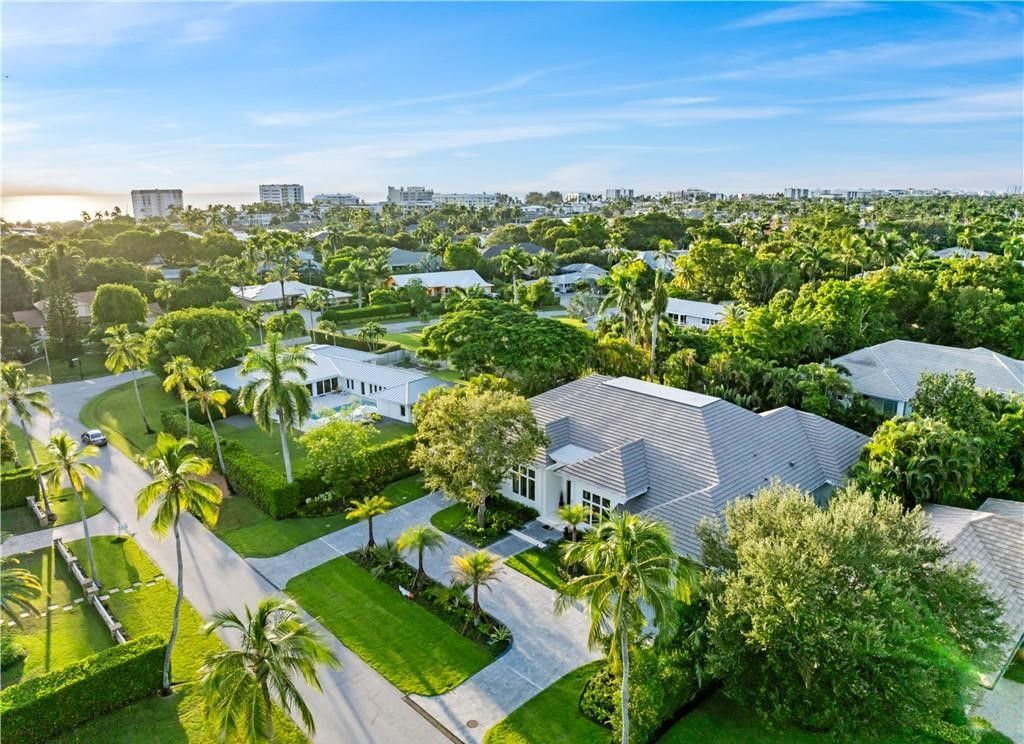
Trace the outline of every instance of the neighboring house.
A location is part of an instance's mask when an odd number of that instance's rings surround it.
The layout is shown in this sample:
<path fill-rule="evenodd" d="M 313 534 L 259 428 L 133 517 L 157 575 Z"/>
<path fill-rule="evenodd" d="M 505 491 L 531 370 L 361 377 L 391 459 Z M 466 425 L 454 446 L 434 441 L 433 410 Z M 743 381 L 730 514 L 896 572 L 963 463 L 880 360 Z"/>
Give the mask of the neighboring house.
<path fill-rule="evenodd" d="M 529 255 L 536 255 L 545 251 L 551 252 L 547 248 L 531 242 L 524 242 L 522 243 L 512 243 L 496 244 L 485 249 L 482 253 L 483 258 L 490 259 L 498 259 L 502 253 L 514 246 L 519 248 Z"/>
<path fill-rule="evenodd" d="M 672 274 L 674 271 L 675 260 L 679 257 L 688 253 L 686 250 L 680 250 L 669 252 L 668 256 L 662 257 L 658 251 L 649 250 L 647 251 L 637 251 L 637 256 L 646 263 L 651 268 L 657 270 L 659 267 L 663 273 Z"/>
<path fill-rule="evenodd" d="M 24 324 L 32 330 L 37 331 L 46 327 L 48 315 L 48 300 L 43 299 L 33 303 L 33 309 L 11 312 L 15 322 Z M 77 317 L 80 323 L 86 326 L 91 323 L 91 310 L 96 291 L 89 291 L 72 293 L 72 297 L 75 304 Z M 146 323 L 150 323 L 163 312 L 157 303 L 148 303 Z"/>
<path fill-rule="evenodd" d="M 954 258 L 977 258 L 983 260 L 988 259 L 1002 254 L 994 254 L 988 251 L 968 249 L 961 247 L 951 247 L 930 251 L 932 256 L 941 260 L 946 260 Z M 1024 265 L 1024 260 L 1017 260 L 1018 264 Z"/>
<path fill-rule="evenodd" d="M 592 288 L 596 287 L 599 280 L 607 275 L 607 271 L 601 267 L 588 263 L 575 263 L 563 266 L 559 269 L 557 274 L 547 277 L 552 284 L 555 291 L 563 294 L 575 291 L 579 285 L 584 284 Z"/>
<path fill-rule="evenodd" d="M 590 522 L 597 522 L 612 509 L 623 509 L 661 521 L 669 527 L 676 550 L 692 556 L 700 556 L 695 530 L 703 517 L 717 517 L 731 500 L 750 496 L 775 479 L 804 488 L 823 504 L 858 458 L 867 437 L 824 418 L 787 407 L 757 414 L 718 398 L 626 377 L 593 375 L 551 390 L 529 400 L 535 416 L 548 438 L 547 446 L 539 450 L 534 461 L 515 472 L 500 488 L 503 496 L 537 509 L 543 522 L 559 525 L 558 506 L 579 502 L 591 508 Z"/>
<path fill-rule="evenodd" d="M 388 261 L 389 266 L 394 270 L 413 268 L 418 267 L 426 259 L 434 255 L 424 251 L 413 251 L 397 248 L 392 248 Z"/>
<path fill-rule="evenodd" d="M 317 260 L 313 252 L 305 250 L 299 250 L 294 253 L 295 263 L 295 268 L 301 272 L 318 272 L 322 271 L 322 264 Z M 256 270 L 260 276 L 269 271 L 276 265 L 273 262 L 265 261 L 259 264 Z"/>
<path fill-rule="evenodd" d="M 672 321 L 678 325 L 695 327 L 706 330 L 724 319 L 726 312 L 726 306 L 718 304 L 675 298 L 668 298 L 665 315 Z"/>
<path fill-rule="evenodd" d="M 1005 394 L 1015 393 L 1024 394 L 1024 361 L 1016 360 L 981 347 L 966 349 L 902 340 L 894 340 L 858 350 L 832 360 L 832 365 L 848 373 L 854 389 L 864 395 L 886 415 L 907 415 L 912 411 L 909 402 L 914 395 L 922 372 L 954 374 L 963 370 L 973 373 L 978 388 Z"/>
<path fill-rule="evenodd" d="M 328 410 L 338 411 L 355 407 L 365 407 L 385 417 L 412 423 L 412 406 L 424 392 L 445 383 L 419 370 L 395 367 L 377 363 L 380 359 L 371 353 L 328 345 L 313 344 L 305 347 L 313 361 L 306 369 L 306 386 L 313 397 L 313 412 Z M 215 372 L 215 376 L 222 385 L 233 391 L 239 390 L 248 380 L 241 372 L 240 365 Z"/>
<path fill-rule="evenodd" d="M 982 676 L 982 683 L 990 688 L 998 681 L 1024 636 L 1024 503 L 991 498 L 985 501 L 977 510 L 934 504 L 924 504 L 923 509 L 933 530 L 951 549 L 951 558 L 961 563 L 974 565 L 978 578 L 993 599 L 997 600 L 1003 607 L 1002 620 L 1009 632 L 1009 638 L 1002 648 L 998 666 Z"/>
<path fill-rule="evenodd" d="M 294 280 L 286 280 L 282 291 L 281 282 L 273 282 L 257 285 L 237 286 L 231 287 L 232 293 L 245 308 L 255 305 L 263 305 L 272 308 L 294 307 L 299 301 L 317 287 Z M 329 297 L 329 304 L 337 304 L 352 299 L 352 294 L 338 290 L 328 289 Z"/>
<path fill-rule="evenodd" d="M 392 275 L 386 282 L 387 286 L 401 288 L 407 286 L 410 282 L 419 281 L 431 296 L 444 296 L 452 289 L 457 288 L 468 289 L 474 287 L 479 287 L 486 293 L 492 293 L 493 285 L 485 280 L 474 270 L 449 271 L 399 274 Z"/>

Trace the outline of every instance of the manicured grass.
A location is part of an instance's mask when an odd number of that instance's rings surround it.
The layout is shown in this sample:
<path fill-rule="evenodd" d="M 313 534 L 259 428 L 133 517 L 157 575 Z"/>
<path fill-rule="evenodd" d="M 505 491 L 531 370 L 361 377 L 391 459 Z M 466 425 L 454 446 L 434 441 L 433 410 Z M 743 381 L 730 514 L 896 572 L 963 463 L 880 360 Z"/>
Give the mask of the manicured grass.
<path fill-rule="evenodd" d="M 0 516 L 3 532 L 13 534 L 23 534 L 41 529 L 38 521 L 27 506 L 19 507 L 4 510 Z M 70 489 L 66 489 L 61 496 L 49 499 L 51 508 L 57 516 L 56 525 L 62 525 L 69 524 L 81 521 L 77 500 Z M 103 506 L 99 499 L 87 489 L 83 494 L 84 507 L 87 519 L 103 510 Z"/>
<path fill-rule="evenodd" d="M 147 449 L 155 443 L 155 434 L 146 434 L 139 412 L 132 383 L 128 382 L 111 389 L 87 401 L 80 411 L 80 419 L 86 428 L 99 428 L 107 435 L 109 442 L 127 455 L 133 456 Z M 180 405 L 178 398 L 162 390 L 161 381 L 151 376 L 139 380 L 140 395 L 149 425 L 155 429 L 159 428 L 161 411 L 165 408 Z"/>
<path fill-rule="evenodd" d="M 342 556 L 296 577 L 287 584 L 286 591 L 337 636 L 341 641 L 403 692 L 435 696 L 451 689 L 490 663 L 493 658 L 488 650 L 456 632 L 442 620 L 382 582 L 347 558 Z"/>
<path fill-rule="evenodd" d="M 213 532 L 243 557 L 268 557 L 278 555 L 300 545 L 342 528 L 353 523 L 342 512 L 324 517 L 292 518 L 275 521 L 245 497 L 226 497 L 222 505 L 219 520 Z M 412 476 L 386 486 L 382 492 L 396 507 L 425 495 L 421 476 Z"/>
<path fill-rule="evenodd" d="M 509 527 L 515 528 L 536 517 L 536 513 L 513 502 L 502 499 L 494 498 L 488 500 L 485 515 L 486 526 L 482 531 L 476 527 L 476 510 L 470 511 L 463 503 L 456 503 L 437 512 L 431 518 L 431 523 L 435 527 L 477 547 L 484 547 L 505 536 Z M 496 522 L 504 526 L 500 528 L 496 526 Z"/>
<path fill-rule="evenodd" d="M 453 383 L 462 382 L 465 380 L 461 372 L 454 369 L 446 369 L 442 370 L 433 370 L 429 372 L 430 375 L 438 379 Z"/>
<path fill-rule="evenodd" d="M 382 338 L 382 342 L 396 343 L 411 351 L 416 351 L 423 345 L 422 333 L 423 327 L 416 327 L 400 332 L 385 334 Z"/>
<path fill-rule="evenodd" d="M 84 353 L 80 355 L 82 366 L 81 374 L 77 363 L 74 368 L 69 367 L 67 359 L 55 355 L 51 349 L 50 360 L 52 372 L 51 383 L 59 383 L 77 381 L 83 378 L 87 379 L 111 374 L 105 367 L 105 352 L 96 352 Z M 40 358 L 25 366 L 28 372 L 35 375 L 48 376 L 45 358 Z"/>
<path fill-rule="evenodd" d="M 557 543 L 542 549 L 534 547 L 510 557 L 506 562 L 507 566 L 558 592 L 564 585 L 564 582 L 559 574 L 559 563 L 561 544 Z"/>
<path fill-rule="evenodd" d="M 13 441 L 17 452 L 18 458 L 22 466 L 32 465 L 32 460 L 28 443 L 17 419 L 12 419 L 8 426 L 7 430 Z M 50 460 L 50 456 L 46 449 L 46 445 L 32 437 L 31 442 L 37 458 L 40 463 Z M 15 460 L 4 460 L 2 464 L 3 469 L 15 468 Z"/>
<path fill-rule="evenodd" d="M 484 739 L 485 744 L 591 744 L 610 741 L 611 735 L 609 731 L 580 714 L 578 706 L 579 698 L 584 685 L 602 662 L 594 662 L 572 671 L 538 694 L 488 731 Z"/>

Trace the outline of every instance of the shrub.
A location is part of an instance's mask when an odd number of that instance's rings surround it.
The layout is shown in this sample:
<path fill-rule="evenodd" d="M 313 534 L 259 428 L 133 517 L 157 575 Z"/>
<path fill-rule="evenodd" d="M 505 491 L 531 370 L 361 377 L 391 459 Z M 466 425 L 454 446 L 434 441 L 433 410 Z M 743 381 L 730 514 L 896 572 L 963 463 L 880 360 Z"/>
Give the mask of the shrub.
<path fill-rule="evenodd" d="M 23 660 L 27 655 L 27 651 L 20 644 L 15 641 L 10 632 L 5 632 L 0 637 L 0 669 L 5 669 Z"/>
<path fill-rule="evenodd" d="M 407 302 L 385 304 L 369 305 L 359 308 L 342 309 L 330 308 L 323 312 L 322 317 L 333 322 L 340 323 L 363 319 L 400 315 L 410 315 L 412 311 L 411 303 Z"/>
<path fill-rule="evenodd" d="M 620 682 L 606 663 L 585 683 L 580 697 L 579 704 L 580 712 L 587 718 L 603 726 L 611 728 L 612 722 L 617 714 L 618 699 Z"/>
<path fill-rule="evenodd" d="M 25 506 L 27 497 L 35 497 L 38 492 L 38 483 L 32 467 L 28 466 L 17 469 L 6 471 L 0 474 L 0 509 Z"/>
<path fill-rule="evenodd" d="M 354 490 L 370 494 L 379 493 L 386 485 L 409 476 L 417 472 L 409 461 L 416 442 L 412 434 L 367 449 L 363 454 L 365 461 L 364 470 L 365 476 L 362 482 L 355 484 Z"/>
<path fill-rule="evenodd" d="M 141 637 L 91 656 L 50 673 L 4 689 L 0 694 L 0 709 L 5 739 L 28 744 L 47 741 L 55 736 L 154 693 L 161 688 L 165 642 L 156 634 Z"/>
<path fill-rule="evenodd" d="M 119 323 L 140 323 L 145 321 L 147 312 L 147 305 L 145 297 L 137 288 L 124 284 L 102 284 L 97 287 L 91 310 L 92 325 L 102 328 Z"/>
<path fill-rule="evenodd" d="M 355 349 L 363 351 L 370 351 L 381 354 L 399 350 L 403 348 L 400 344 L 392 343 L 377 344 L 374 348 L 368 343 L 358 339 L 325 331 L 317 330 L 316 337 L 319 342 L 330 344 L 341 347 Z"/>

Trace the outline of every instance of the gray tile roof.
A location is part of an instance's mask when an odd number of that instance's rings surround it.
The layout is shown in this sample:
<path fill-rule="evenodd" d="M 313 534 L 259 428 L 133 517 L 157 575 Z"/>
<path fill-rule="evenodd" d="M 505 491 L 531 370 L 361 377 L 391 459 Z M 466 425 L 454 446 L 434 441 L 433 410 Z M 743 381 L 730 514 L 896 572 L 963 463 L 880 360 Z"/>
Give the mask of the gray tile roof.
<path fill-rule="evenodd" d="M 646 513 L 668 525 L 677 549 L 695 556 L 700 551 L 693 530 L 703 517 L 717 515 L 731 499 L 751 494 L 775 478 L 811 491 L 826 483 L 841 483 L 846 469 L 856 461 L 867 437 L 811 414 L 783 407 L 760 415 L 714 397 L 631 379 L 593 375 L 556 388 L 530 399 L 536 418 L 551 439 L 548 450 L 538 453 L 537 465 L 549 465 L 548 452 L 571 443 L 600 454 L 562 468 L 565 472 L 594 483 L 631 496 L 646 480 L 646 492 L 628 502 L 630 511 Z"/>
<path fill-rule="evenodd" d="M 389 257 L 389 266 L 399 268 L 411 266 L 418 266 L 422 260 L 432 255 L 428 252 L 413 251 L 397 248 L 393 248 Z"/>
<path fill-rule="evenodd" d="M 535 255 L 549 249 L 531 242 L 525 242 L 521 243 L 513 243 L 497 244 L 487 248 L 483 251 L 482 256 L 488 259 L 493 259 L 497 258 L 505 251 L 513 246 L 517 246 L 530 255 Z"/>
<path fill-rule="evenodd" d="M 854 388 L 868 396 L 899 401 L 908 401 L 915 393 L 922 372 L 953 373 L 964 370 L 974 373 L 978 387 L 1002 393 L 1024 393 L 1024 361 L 1016 360 L 981 347 L 965 349 L 901 340 L 894 340 L 858 350 L 832 360 L 833 366 L 841 366 L 849 372 Z"/>

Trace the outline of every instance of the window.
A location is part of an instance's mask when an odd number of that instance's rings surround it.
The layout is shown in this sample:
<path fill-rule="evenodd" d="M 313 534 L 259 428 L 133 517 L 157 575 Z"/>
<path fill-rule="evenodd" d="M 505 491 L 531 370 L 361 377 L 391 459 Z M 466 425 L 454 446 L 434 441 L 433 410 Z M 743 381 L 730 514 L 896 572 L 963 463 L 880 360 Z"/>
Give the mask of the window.
<path fill-rule="evenodd" d="M 702 326 L 711 326 L 717 324 L 717 320 L 710 318 L 701 318 L 701 322 Z"/>
<path fill-rule="evenodd" d="M 406 407 L 403 403 L 403 405 L 400 405 L 400 414 L 403 418 L 406 414 Z"/>
<path fill-rule="evenodd" d="M 522 466 L 512 471 L 511 479 L 512 491 L 519 496 L 532 501 L 536 501 L 536 474 L 534 469 L 526 466 Z"/>
<path fill-rule="evenodd" d="M 587 523 L 592 525 L 600 522 L 609 516 L 611 508 L 611 500 L 586 490 L 582 490 L 582 502 L 588 509 L 588 516 Z"/>

